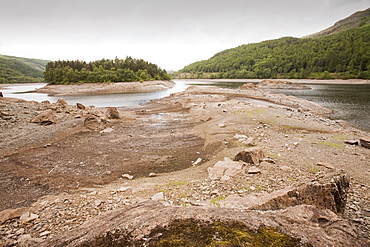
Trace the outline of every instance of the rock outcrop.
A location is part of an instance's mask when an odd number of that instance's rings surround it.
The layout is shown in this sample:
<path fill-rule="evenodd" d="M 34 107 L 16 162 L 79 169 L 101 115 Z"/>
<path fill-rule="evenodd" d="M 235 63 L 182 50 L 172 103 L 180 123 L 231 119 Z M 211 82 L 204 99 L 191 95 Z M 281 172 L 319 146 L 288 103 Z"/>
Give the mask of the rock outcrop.
<path fill-rule="evenodd" d="M 166 241 L 168 231 L 176 230 L 182 233 L 175 239 L 184 245 L 190 239 L 207 234 L 207 229 L 201 228 L 200 225 L 212 226 L 216 223 L 219 227 L 225 224 L 238 225 L 257 233 L 265 227 L 274 231 L 279 232 L 280 236 L 286 235 L 294 239 L 296 245 L 303 246 L 361 246 L 362 242 L 357 239 L 358 234 L 356 228 L 348 221 L 340 218 L 330 210 L 324 210 L 308 205 L 300 205 L 281 210 L 272 211 L 242 210 L 219 208 L 205 208 L 164 206 L 161 202 L 148 201 L 105 213 L 87 222 L 73 231 L 73 235 L 69 232 L 41 243 L 38 246 L 121 246 L 153 246 L 161 241 Z M 190 221 L 193 227 L 184 232 L 180 225 L 175 223 Z M 228 241 L 228 235 L 222 241 Z M 246 239 L 245 244 L 249 244 Z M 243 234 L 243 230 L 239 232 Z"/>
<path fill-rule="evenodd" d="M 313 182 L 304 184 L 296 188 L 288 188 L 276 191 L 269 194 L 263 193 L 257 194 L 259 193 L 250 194 L 244 197 L 241 197 L 237 195 L 232 195 L 225 199 L 220 205 L 230 208 L 262 210 L 278 210 L 287 208 L 293 206 L 305 204 L 315 206 L 322 209 L 328 209 L 336 213 L 343 214 L 346 205 L 347 197 L 347 191 L 349 187 L 349 181 L 346 175 L 343 174 L 333 177 L 330 182 L 324 183 Z"/>

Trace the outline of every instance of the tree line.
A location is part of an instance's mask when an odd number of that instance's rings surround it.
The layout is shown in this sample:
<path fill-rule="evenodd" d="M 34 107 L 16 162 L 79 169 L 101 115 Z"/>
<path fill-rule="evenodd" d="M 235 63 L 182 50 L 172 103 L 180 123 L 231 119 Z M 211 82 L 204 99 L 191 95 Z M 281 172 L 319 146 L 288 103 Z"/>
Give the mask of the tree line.
<path fill-rule="evenodd" d="M 106 82 L 126 82 L 139 81 L 162 80 L 169 80 L 170 78 L 166 71 L 160 68 L 156 65 L 143 60 L 144 59 L 134 59 L 130 57 L 126 57 L 126 59 L 105 59 L 94 61 L 88 63 L 84 61 L 55 61 L 47 63 L 44 75 L 45 82 L 52 84 L 64 84 L 83 83 Z"/>
<path fill-rule="evenodd" d="M 365 79 L 370 79 L 370 24 L 350 29 L 331 35 L 315 38 L 301 38 L 285 37 L 278 39 L 265 41 L 258 43 L 244 45 L 231 49 L 225 50 L 216 54 L 211 58 L 207 60 L 196 62 L 185 67 L 181 70 L 175 76 L 182 78 L 188 77 L 197 78 L 224 79 L 222 78 L 277 78 L 304 79 L 308 78 L 317 79 L 348 79 L 352 78 Z"/>

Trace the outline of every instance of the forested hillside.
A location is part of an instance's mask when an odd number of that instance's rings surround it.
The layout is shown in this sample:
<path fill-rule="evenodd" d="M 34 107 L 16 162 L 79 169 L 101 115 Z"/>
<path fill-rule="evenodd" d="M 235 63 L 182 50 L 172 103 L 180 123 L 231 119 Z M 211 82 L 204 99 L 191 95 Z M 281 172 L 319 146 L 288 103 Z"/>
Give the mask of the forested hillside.
<path fill-rule="evenodd" d="M 354 78 L 365 79 L 370 79 L 370 23 L 365 25 L 345 30 L 338 33 L 317 38 L 301 38 L 286 37 L 274 40 L 270 40 L 259 43 L 244 45 L 218 53 L 211 58 L 207 60 L 196 62 L 187 66 L 180 70 L 178 76 L 182 78 L 186 77 L 199 78 L 271 78 L 304 78 L 327 79 L 337 78 L 344 79 Z"/>
<path fill-rule="evenodd" d="M 50 62 L 46 65 L 46 69 L 44 75 L 45 81 L 52 84 L 86 83 L 101 82 L 124 82 L 139 81 L 162 80 L 169 80 L 170 78 L 166 71 L 161 69 L 156 65 L 140 59 L 135 59 L 128 57 L 123 60 L 117 58 L 113 60 L 105 59 L 87 63 L 83 61 L 60 61 Z"/>
<path fill-rule="evenodd" d="M 0 55 L 0 83 L 20 83 L 35 82 L 39 82 L 43 81 L 43 72 L 46 65 L 49 61 L 45 60 L 24 58 L 17 57 L 11 56 Z"/>

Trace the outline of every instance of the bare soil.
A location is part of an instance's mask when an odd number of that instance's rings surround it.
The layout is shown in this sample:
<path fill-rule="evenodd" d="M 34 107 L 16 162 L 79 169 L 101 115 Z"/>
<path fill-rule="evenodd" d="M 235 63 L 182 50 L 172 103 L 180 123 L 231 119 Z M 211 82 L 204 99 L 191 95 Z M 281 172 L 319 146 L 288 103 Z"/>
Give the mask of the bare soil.
<path fill-rule="evenodd" d="M 331 173 L 346 172 L 351 178 L 351 185 L 345 217 L 353 221 L 365 238 L 369 239 L 370 209 L 370 150 L 360 146 L 345 144 L 345 140 L 369 139 L 369 133 L 355 129 L 342 121 L 330 120 L 319 114 L 328 110 L 293 97 L 278 96 L 280 104 L 274 104 L 276 97 L 258 90 L 231 90 L 193 87 L 184 92 L 172 95 L 137 108 L 118 108 L 121 119 L 108 121 L 101 130 L 90 130 L 84 126 L 84 116 L 91 111 L 104 113 L 105 109 L 89 108 L 82 110 L 74 106 L 61 107 L 56 105 L 0 98 L 1 125 L 0 140 L 0 210 L 29 206 L 40 218 L 27 225 L 20 225 L 9 219 L 0 229 L 1 238 L 15 240 L 19 237 L 16 233 L 20 228 L 35 237 L 51 237 L 72 229 L 102 212 L 147 199 L 161 191 L 169 204 L 181 206 L 205 203 L 216 205 L 226 197 L 234 194 L 245 195 L 257 192 L 268 192 L 320 179 Z M 259 165 L 260 173 L 236 177 L 221 183 L 215 183 L 208 179 L 207 168 L 226 157 L 232 158 L 240 151 L 251 146 L 257 146 L 263 149 L 265 155 L 272 163 L 264 162 Z M 53 108 L 58 119 L 55 124 L 46 126 L 30 123 L 31 119 L 43 110 Z M 247 145 L 235 138 L 236 134 L 249 136 L 253 141 Z M 250 98 L 258 98 L 271 102 L 267 104 L 251 103 Z M 124 179 L 123 174 L 133 175 L 133 180 Z M 193 165 L 199 157 L 202 162 Z M 51 233 L 39 236 L 47 230 Z"/>

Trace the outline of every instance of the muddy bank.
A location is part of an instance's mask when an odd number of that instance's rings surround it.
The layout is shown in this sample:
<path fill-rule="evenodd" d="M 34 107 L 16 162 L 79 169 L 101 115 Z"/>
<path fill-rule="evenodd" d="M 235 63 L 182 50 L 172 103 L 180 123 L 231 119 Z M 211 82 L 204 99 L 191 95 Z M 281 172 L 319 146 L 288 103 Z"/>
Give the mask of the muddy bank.
<path fill-rule="evenodd" d="M 152 199 L 157 200 L 170 207 L 192 207 L 191 212 L 197 212 L 198 206 L 203 212 L 211 208 L 225 208 L 214 213 L 244 210 L 250 198 L 266 198 L 270 195 L 276 195 L 290 188 L 299 188 L 310 183 L 316 188 L 339 173 L 346 173 L 351 185 L 346 193 L 343 213 L 324 218 L 311 224 L 320 232 L 337 219 L 357 228 L 352 235 L 369 239 L 370 177 L 368 166 L 370 150 L 347 140 L 369 139 L 369 133 L 358 130 L 341 121 L 330 120 L 322 116 L 330 110 L 304 100 L 289 96 L 266 93 L 257 88 L 231 89 L 192 87 L 187 90 L 133 109 L 125 108 L 118 109 L 119 119 L 108 118 L 108 109 L 66 105 L 62 101 L 53 104 L 21 101 L 6 98 L 0 99 L 1 124 L 0 173 L 1 208 L 10 210 L 1 225 L 0 234 L 3 243 L 16 243 L 29 236 L 40 241 L 50 240 L 74 230 L 84 224 L 89 225 L 89 220 L 107 211 L 119 210 L 123 207 L 136 208 L 141 202 Z M 258 164 L 241 164 L 242 173 L 230 172 L 218 179 L 210 179 L 209 171 L 219 162 L 236 157 L 239 152 L 252 147 L 260 148 L 264 156 Z M 46 126 L 30 122 L 44 111 L 53 112 L 55 121 Z M 329 185 L 322 190 L 323 195 L 333 187 Z M 290 196 L 288 202 L 297 201 L 297 196 Z M 87 122 L 95 116 L 98 122 Z M 20 217 L 28 211 L 29 218 Z M 296 228 L 305 228 L 306 222 Z M 167 207 L 164 212 L 174 211 Z M 11 209 L 25 207 L 16 211 Z M 322 197 L 318 196 L 319 205 Z M 319 212 L 313 207 L 312 212 Z M 275 211 L 280 214 L 286 211 Z"/>
<path fill-rule="evenodd" d="M 110 83 L 89 83 L 66 85 L 47 85 L 39 89 L 35 90 L 35 92 L 40 93 L 44 93 L 48 94 L 52 96 L 75 95 L 84 94 L 103 94 L 122 93 L 145 92 L 151 92 L 163 90 L 174 87 L 174 81 L 145 81 L 143 82 L 132 82 Z"/>

